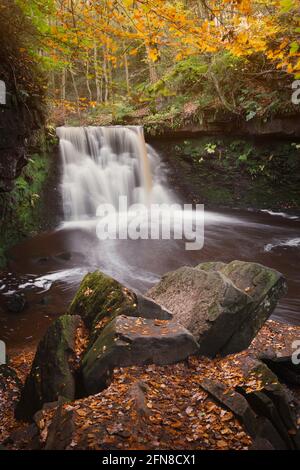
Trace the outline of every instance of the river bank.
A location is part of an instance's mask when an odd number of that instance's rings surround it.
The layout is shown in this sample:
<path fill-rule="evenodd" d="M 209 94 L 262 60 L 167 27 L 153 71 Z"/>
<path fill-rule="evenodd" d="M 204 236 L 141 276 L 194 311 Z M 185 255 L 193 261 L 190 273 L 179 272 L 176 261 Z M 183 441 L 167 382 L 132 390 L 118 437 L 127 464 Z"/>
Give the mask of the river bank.
<path fill-rule="evenodd" d="M 11 355 L 9 366 L 0 368 L 0 394 L 1 410 L 0 442 L 9 450 L 84 450 L 149 450 L 153 449 L 196 450 L 250 450 L 295 449 L 299 444 L 300 407 L 299 366 L 292 365 L 291 358 L 296 352 L 293 344 L 300 334 L 300 327 L 293 327 L 271 320 L 267 321 L 248 348 L 235 354 L 213 359 L 188 353 L 185 346 L 180 350 L 175 350 L 169 341 L 182 341 L 167 324 L 169 320 L 155 320 L 152 327 L 162 331 L 160 335 L 149 333 L 147 327 L 153 321 L 137 317 L 130 319 L 134 312 L 129 310 L 130 304 L 146 315 L 160 315 L 164 313 L 161 309 L 153 309 L 139 297 L 137 303 L 130 292 L 98 272 L 86 277 L 68 310 L 69 314 L 62 317 L 50 327 L 45 338 L 40 344 L 32 367 L 35 348 Z M 102 335 L 104 342 L 108 340 L 107 351 L 103 348 L 93 360 L 98 360 L 101 355 L 108 355 L 104 364 L 107 370 L 110 363 L 109 355 L 113 354 L 115 365 L 131 354 L 129 364 L 114 367 L 104 388 L 97 382 L 100 393 L 83 394 L 83 390 L 70 388 L 71 378 L 66 369 L 72 371 L 75 380 L 79 380 L 78 367 L 86 367 L 85 354 L 91 355 L 88 335 Z M 15 410 L 18 403 L 18 415 L 22 401 L 23 412 L 29 412 L 28 406 L 24 408 L 24 400 L 30 389 L 30 406 L 35 407 L 38 401 L 52 394 L 82 394 L 75 400 L 61 397 L 58 402 L 48 403 L 27 423 L 15 420 Z M 126 319 L 126 331 L 110 345 L 108 331 L 115 315 Z M 172 359 L 161 352 L 148 362 L 145 358 L 154 352 L 145 346 L 152 339 L 172 349 Z M 79 311 L 85 321 L 97 314 L 109 320 L 90 328 L 79 323 Z M 263 286 L 249 283 L 266 295 L 273 295 L 273 288 L 269 285 L 268 294 Z M 127 306 L 128 318 L 120 314 L 118 306 Z M 111 294 L 117 295 L 119 288 L 124 294 L 112 303 Z M 139 342 L 140 356 L 129 353 Z M 125 347 L 123 355 L 115 355 L 112 350 Z M 125 337 L 134 333 L 129 350 Z M 99 289 L 103 293 L 103 281 L 106 285 L 103 297 L 96 295 Z M 189 356 L 186 360 L 175 361 L 181 354 Z M 75 322 L 78 328 L 74 332 L 71 325 Z M 99 368 L 92 372 L 97 375 L 102 373 Z M 65 357 L 61 355 L 65 347 L 68 353 Z M 44 387 L 50 379 L 52 387 Z M 211 339 L 215 345 L 218 335 Z M 103 309 L 109 301 L 110 309 Z M 187 295 L 184 291 L 180 291 L 181 297 Z M 42 394 L 35 394 L 36 387 Z M 97 339 L 93 347 L 99 347 Z M 194 311 L 195 316 L 204 314 Z M 263 302 L 264 310 L 268 304 Z M 45 361 L 46 355 L 50 362 Z"/>

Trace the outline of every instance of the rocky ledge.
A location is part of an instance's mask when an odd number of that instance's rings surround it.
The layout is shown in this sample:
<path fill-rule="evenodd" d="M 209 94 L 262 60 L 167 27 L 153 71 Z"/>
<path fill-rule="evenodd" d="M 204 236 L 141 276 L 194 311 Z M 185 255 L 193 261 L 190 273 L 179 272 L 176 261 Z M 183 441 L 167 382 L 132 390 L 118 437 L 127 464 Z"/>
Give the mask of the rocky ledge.
<path fill-rule="evenodd" d="M 1 375 L 2 391 L 8 379 L 16 390 L 7 401 L 5 416 L 10 423 L 9 431 L 0 428 L 0 440 L 6 448 L 19 449 L 247 449 L 300 449 L 299 366 L 292 362 L 293 343 L 300 334 L 300 328 L 278 324 L 268 319 L 281 295 L 286 292 L 286 283 L 281 274 L 260 265 L 235 261 L 226 265 L 222 263 L 206 263 L 194 268 L 185 267 L 164 276 L 159 284 L 149 291 L 146 297 L 139 295 L 102 273 L 96 272 L 86 276 L 67 313 L 52 324 L 39 345 L 30 370 L 24 375 L 27 359 L 13 358 L 10 364 L 23 379 L 24 384 L 21 388 L 12 369 Z"/>

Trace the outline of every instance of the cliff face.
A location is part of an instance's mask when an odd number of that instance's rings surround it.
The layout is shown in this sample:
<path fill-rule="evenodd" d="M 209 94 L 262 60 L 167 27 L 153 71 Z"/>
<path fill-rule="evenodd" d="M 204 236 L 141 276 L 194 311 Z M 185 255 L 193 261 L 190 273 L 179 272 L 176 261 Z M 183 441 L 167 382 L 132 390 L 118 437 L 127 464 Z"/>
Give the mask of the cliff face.
<path fill-rule="evenodd" d="M 35 131 L 42 127 L 43 123 L 43 113 L 37 104 L 33 102 L 31 109 L 23 103 L 19 103 L 15 94 L 8 92 L 5 105 L 0 105 L 0 192 L 9 191 L 13 189 L 15 179 L 19 176 L 22 169 L 27 162 L 26 149 L 32 138 Z"/>
<path fill-rule="evenodd" d="M 9 191 L 13 188 L 14 181 L 27 161 L 26 156 L 26 148 L 34 136 L 34 132 L 43 126 L 44 88 L 43 78 L 36 61 L 26 50 L 29 41 L 34 41 L 35 33 L 27 23 L 22 13 L 12 0 L 2 0 L 1 5 L 0 32 L 0 90 L 1 94 L 0 98 L 0 192 Z"/>

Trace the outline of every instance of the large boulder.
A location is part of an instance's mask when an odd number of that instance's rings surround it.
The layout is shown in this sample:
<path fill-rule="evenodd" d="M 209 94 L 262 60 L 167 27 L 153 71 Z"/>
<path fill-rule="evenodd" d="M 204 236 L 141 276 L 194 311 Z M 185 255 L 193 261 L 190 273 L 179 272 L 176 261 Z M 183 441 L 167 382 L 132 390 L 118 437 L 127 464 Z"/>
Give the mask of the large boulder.
<path fill-rule="evenodd" d="M 70 315 L 80 315 L 91 332 L 91 336 L 98 333 L 109 321 L 113 320 L 116 316 L 121 315 L 167 320 L 172 318 L 171 313 L 161 307 L 152 300 L 141 295 L 137 294 L 121 284 L 116 280 L 99 271 L 96 271 L 85 276 L 70 306 L 69 311 Z"/>
<path fill-rule="evenodd" d="M 136 365 L 154 364 L 163 365 L 175 363 L 183 360 L 197 351 L 198 346 L 192 334 L 176 322 L 165 320 L 154 320 L 139 318 L 127 317 L 122 315 L 117 317 L 106 326 L 83 358 L 82 367 L 83 383 L 88 394 L 95 394 L 106 387 L 112 371 L 115 367 L 122 367 Z"/>
<path fill-rule="evenodd" d="M 39 344 L 30 373 L 26 380 L 16 412 L 17 419 L 30 419 L 36 411 L 42 408 L 44 403 L 54 402 L 60 399 L 67 400 L 73 400 L 75 397 L 75 371 L 78 360 L 76 348 L 76 341 L 77 333 L 82 325 L 82 319 L 78 316 L 64 315 L 55 321 L 48 329 L 44 337 Z"/>
<path fill-rule="evenodd" d="M 199 344 L 201 354 L 213 357 L 218 354 L 225 355 L 238 352 L 247 348 L 261 327 L 271 314 L 275 307 L 279 298 L 286 292 L 286 282 L 282 275 L 276 271 L 258 264 L 235 261 L 229 264 L 217 263 L 204 263 L 195 268 L 189 267 L 183 267 L 173 272 L 166 274 L 157 285 L 152 288 L 147 294 L 152 299 L 171 311 L 177 321 L 194 334 Z"/>
<path fill-rule="evenodd" d="M 242 344 L 246 345 L 242 349 L 246 348 L 251 343 L 253 339 L 274 310 L 277 304 L 279 299 L 287 293 L 287 284 L 285 279 L 282 274 L 277 271 L 257 263 L 238 261 L 233 261 L 222 266 L 218 263 L 210 266 L 210 270 L 214 271 L 215 269 L 230 279 L 235 286 L 250 296 L 253 302 L 253 307 L 250 311 L 250 315 L 243 324 L 239 330 L 238 335 L 234 335 L 227 346 L 223 351 L 226 354 L 230 354 L 230 351 L 239 352 Z M 203 270 L 208 269 L 206 263 L 197 266 L 197 269 Z"/>

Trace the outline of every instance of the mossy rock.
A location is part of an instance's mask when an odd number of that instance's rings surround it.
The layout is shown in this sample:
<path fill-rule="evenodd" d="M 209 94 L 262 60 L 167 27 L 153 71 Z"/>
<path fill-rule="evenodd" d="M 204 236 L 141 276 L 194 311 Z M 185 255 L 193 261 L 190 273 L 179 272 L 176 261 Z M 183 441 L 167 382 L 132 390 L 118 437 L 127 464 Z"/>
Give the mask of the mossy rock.
<path fill-rule="evenodd" d="M 80 315 L 89 328 L 93 328 L 100 322 L 105 319 L 111 320 L 119 314 L 129 315 L 135 313 L 137 309 L 137 300 L 135 295 L 117 281 L 101 272 L 97 271 L 85 276 L 70 306 L 68 313 L 72 315 Z"/>
<path fill-rule="evenodd" d="M 216 271 L 206 271 L 190 267 L 182 267 L 176 271 L 166 274 L 159 283 L 148 292 L 149 296 L 169 309 L 177 321 L 191 332 L 199 343 L 199 351 L 201 355 L 212 357 L 221 352 L 223 348 L 230 339 L 234 332 L 238 330 L 249 315 L 252 305 L 252 300 L 247 294 L 239 289 L 227 278 L 222 274 Z"/>
<path fill-rule="evenodd" d="M 21 398 L 16 410 L 16 417 L 19 419 L 31 419 L 34 413 L 42 408 L 43 404 L 58 401 L 59 399 L 68 400 L 74 400 L 75 396 L 75 375 L 76 353 L 75 349 L 76 345 L 76 336 L 77 330 L 82 324 L 81 318 L 77 316 L 64 315 L 56 320 L 49 328 L 38 346 L 29 376 L 27 378 L 21 394 Z"/>
<path fill-rule="evenodd" d="M 80 315 L 91 332 L 91 340 L 95 338 L 110 320 L 111 321 L 119 315 L 123 315 L 136 317 L 140 316 L 145 318 L 167 320 L 173 317 L 171 313 L 164 309 L 159 305 L 147 298 L 130 290 L 112 278 L 97 270 L 96 272 L 87 274 L 84 278 L 69 308 L 69 314 L 74 315 Z"/>
<path fill-rule="evenodd" d="M 147 293 L 150 297 L 170 310 L 177 321 L 194 334 L 199 344 L 201 354 L 213 357 L 218 354 L 226 355 L 242 351 L 248 347 L 259 330 L 272 313 L 279 299 L 286 291 L 286 283 L 284 277 L 278 272 L 258 264 L 239 261 L 234 261 L 226 265 L 219 262 L 206 262 L 194 268 L 184 267 L 163 276 L 162 280 Z"/>
<path fill-rule="evenodd" d="M 246 293 L 253 300 L 253 306 L 250 311 L 248 316 L 239 329 L 239 334 L 234 334 L 223 350 L 224 355 L 239 351 L 242 343 L 247 347 L 274 310 L 278 301 L 287 291 L 287 286 L 285 278 L 277 271 L 257 263 L 238 261 L 233 261 L 229 264 L 219 263 L 206 263 L 198 265 L 197 269 L 208 271 L 215 271 L 219 272 L 225 276 L 240 290 Z"/>

